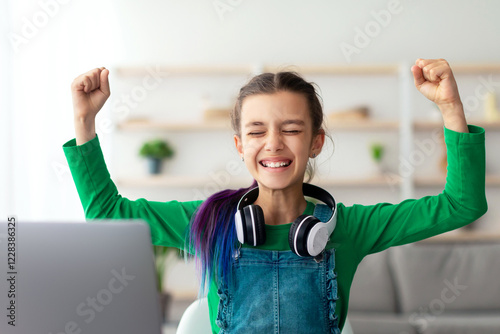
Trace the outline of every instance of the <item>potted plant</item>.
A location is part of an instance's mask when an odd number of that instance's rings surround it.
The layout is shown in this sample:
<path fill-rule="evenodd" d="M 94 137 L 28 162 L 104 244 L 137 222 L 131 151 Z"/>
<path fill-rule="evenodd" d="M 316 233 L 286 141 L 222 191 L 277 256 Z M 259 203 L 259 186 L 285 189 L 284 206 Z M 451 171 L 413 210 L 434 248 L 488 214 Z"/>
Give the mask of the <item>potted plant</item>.
<path fill-rule="evenodd" d="M 377 172 L 378 174 L 382 174 L 383 171 L 382 166 L 382 159 L 384 152 L 384 145 L 376 142 L 377 143 L 372 143 L 370 147 L 371 153 L 372 158 L 375 163 Z"/>
<path fill-rule="evenodd" d="M 162 160 L 166 158 L 171 158 L 174 154 L 173 150 L 167 141 L 160 139 L 154 139 L 144 143 L 140 149 L 139 154 L 143 157 L 147 158 L 149 163 L 149 170 L 151 174 L 156 174 L 160 173 L 161 165 Z"/>

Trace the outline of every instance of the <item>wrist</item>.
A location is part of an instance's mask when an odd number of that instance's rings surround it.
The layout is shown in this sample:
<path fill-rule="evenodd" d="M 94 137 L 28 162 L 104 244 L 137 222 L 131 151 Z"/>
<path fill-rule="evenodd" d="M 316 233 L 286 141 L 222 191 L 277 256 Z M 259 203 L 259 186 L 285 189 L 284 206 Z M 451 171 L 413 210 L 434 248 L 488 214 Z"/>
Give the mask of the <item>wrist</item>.
<path fill-rule="evenodd" d="M 81 116 L 76 116 L 75 114 L 74 119 L 74 123 L 77 125 L 81 125 L 90 126 L 95 123 L 95 117 Z"/>
<path fill-rule="evenodd" d="M 76 144 L 81 145 L 95 138 L 96 137 L 95 126 L 95 122 L 96 121 L 92 120 L 74 119 L 75 131 Z"/>
<path fill-rule="evenodd" d="M 449 116 L 451 117 L 460 116 L 464 116 L 464 112 L 463 105 L 461 101 L 457 101 L 457 102 L 444 103 L 440 104 L 437 105 L 441 112 L 444 118 Z"/>
<path fill-rule="evenodd" d="M 468 127 L 464 114 L 462 113 L 462 114 L 445 116 L 443 115 L 444 125 L 447 129 L 454 130 L 452 131 L 459 132 L 468 133 Z"/>

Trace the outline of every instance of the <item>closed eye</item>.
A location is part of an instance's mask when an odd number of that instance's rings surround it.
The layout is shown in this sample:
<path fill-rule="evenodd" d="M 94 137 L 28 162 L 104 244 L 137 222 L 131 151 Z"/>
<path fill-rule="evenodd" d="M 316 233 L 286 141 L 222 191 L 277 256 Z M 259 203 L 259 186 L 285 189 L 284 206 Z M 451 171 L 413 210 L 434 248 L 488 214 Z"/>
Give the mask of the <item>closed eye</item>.
<path fill-rule="evenodd" d="M 296 130 L 292 130 L 288 131 L 283 131 L 284 133 L 291 134 L 297 134 L 301 132 L 302 131 Z"/>

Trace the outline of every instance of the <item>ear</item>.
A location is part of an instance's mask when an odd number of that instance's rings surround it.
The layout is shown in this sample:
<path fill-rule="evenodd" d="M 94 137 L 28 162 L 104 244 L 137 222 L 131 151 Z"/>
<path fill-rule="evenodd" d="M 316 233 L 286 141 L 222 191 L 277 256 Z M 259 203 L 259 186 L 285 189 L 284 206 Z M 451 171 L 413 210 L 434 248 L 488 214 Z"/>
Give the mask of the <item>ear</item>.
<path fill-rule="evenodd" d="M 241 138 L 237 135 L 235 133 L 234 137 L 235 145 L 238 152 L 241 158 L 242 155 L 243 157 L 242 143 Z"/>
<path fill-rule="evenodd" d="M 320 153 L 324 144 L 325 138 L 325 131 L 322 129 L 320 129 L 319 132 L 313 139 L 311 147 L 311 157 L 313 153 L 315 153 L 317 157 Z"/>

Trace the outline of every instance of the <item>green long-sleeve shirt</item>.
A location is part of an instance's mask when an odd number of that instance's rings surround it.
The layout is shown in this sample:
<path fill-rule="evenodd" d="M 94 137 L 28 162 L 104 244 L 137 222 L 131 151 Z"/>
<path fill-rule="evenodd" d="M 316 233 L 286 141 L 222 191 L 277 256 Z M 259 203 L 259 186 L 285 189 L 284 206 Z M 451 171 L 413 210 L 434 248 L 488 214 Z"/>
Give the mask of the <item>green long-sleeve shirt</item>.
<path fill-rule="evenodd" d="M 468 124 L 469 133 L 459 133 L 443 127 L 447 151 L 448 167 L 445 189 L 439 194 L 434 196 L 426 196 L 419 199 L 407 199 L 398 204 L 382 203 L 367 206 L 363 205 L 344 206 L 341 202 L 337 203 L 338 216 L 336 228 L 327 245 L 327 249 L 336 248 L 336 265 L 339 299 L 336 304 L 336 313 L 340 318 L 340 328 L 343 327 L 347 313 L 350 287 L 358 264 L 368 254 L 379 252 L 389 247 L 414 242 L 461 227 L 474 221 L 487 212 L 487 204 L 485 194 L 485 132 L 483 128 Z M 183 248 L 185 232 L 191 217 L 202 201 L 170 201 L 166 202 L 148 201 L 143 198 L 132 201 L 120 195 L 108 172 L 100 146 L 98 136 L 86 143 L 77 147 L 75 138 L 62 145 L 87 219 L 116 219 L 139 218 L 145 220 L 150 226 L 153 244 Z M 256 248 L 271 250 L 290 250 L 287 237 L 291 223 L 275 226 L 266 225 L 266 243 Z M 219 300 L 215 283 L 211 284 L 208 293 L 209 310 L 213 333 L 220 331 L 215 323 Z M 314 204 L 309 201 L 304 214 L 313 214 Z"/>

